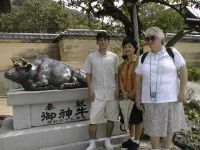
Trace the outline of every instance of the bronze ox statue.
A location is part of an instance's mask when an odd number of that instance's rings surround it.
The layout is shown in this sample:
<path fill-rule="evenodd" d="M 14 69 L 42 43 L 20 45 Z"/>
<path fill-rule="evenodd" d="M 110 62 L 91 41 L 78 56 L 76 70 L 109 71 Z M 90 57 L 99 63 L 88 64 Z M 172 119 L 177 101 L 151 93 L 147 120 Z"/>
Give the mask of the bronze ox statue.
<path fill-rule="evenodd" d="M 59 89 L 65 89 L 74 88 L 87 87 L 86 80 L 86 75 L 79 69 L 73 67 L 69 65 L 59 61 L 51 59 L 43 55 L 40 56 L 35 59 L 33 63 L 28 63 L 25 59 L 21 58 L 20 57 L 20 61 L 16 61 L 15 59 L 12 59 L 13 64 L 13 68 L 8 71 L 4 74 L 5 78 L 9 79 L 13 81 L 22 85 L 25 90 L 32 91 L 44 90 Z"/>

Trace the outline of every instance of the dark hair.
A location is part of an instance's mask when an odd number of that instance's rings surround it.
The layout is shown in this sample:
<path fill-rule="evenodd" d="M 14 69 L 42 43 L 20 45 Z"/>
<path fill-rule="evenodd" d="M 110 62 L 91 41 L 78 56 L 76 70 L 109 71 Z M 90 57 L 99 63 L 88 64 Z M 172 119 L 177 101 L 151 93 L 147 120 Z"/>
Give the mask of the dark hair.
<path fill-rule="evenodd" d="M 98 32 L 96 38 L 97 42 L 100 38 L 108 39 L 109 42 L 110 37 L 107 32 L 103 31 L 102 32 Z"/>
<path fill-rule="evenodd" d="M 125 45 L 129 43 L 132 44 L 132 45 L 134 48 L 135 49 L 134 54 L 136 54 L 138 49 L 137 44 L 137 42 L 131 38 L 127 37 L 125 37 L 122 43 L 122 45 L 123 49 Z"/>

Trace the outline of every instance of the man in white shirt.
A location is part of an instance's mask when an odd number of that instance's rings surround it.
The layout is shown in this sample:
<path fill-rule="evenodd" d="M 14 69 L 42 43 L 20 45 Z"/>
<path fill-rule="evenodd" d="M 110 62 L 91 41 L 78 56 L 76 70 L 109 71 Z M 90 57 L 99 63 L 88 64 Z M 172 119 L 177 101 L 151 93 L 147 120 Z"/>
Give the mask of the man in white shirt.
<path fill-rule="evenodd" d="M 86 74 L 88 87 L 88 91 L 89 99 L 91 100 L 90 121 L 89 129 L 90 143 L 89 147 L 85 150 L 93 150 L 97 147 L 95 143 L 97 128 L 97 124 L 103 122 L 105 115 L 107 118 L 106 132 L 105 147 L 108 150 L 112 150 L 113 148 L 112 144 L 110 143 L 110 139 L 114 125 L 114 121 L 118 120 L 118 93 L 118 68 L 119 60 L 117 55 L 109 51 L 108 52 L 109 36 L 106 32 L 99 32 L 96 37 L 97 43 L 99 50 L 92 53 L 88 55 L 85 61 L 82 69 Z"/>

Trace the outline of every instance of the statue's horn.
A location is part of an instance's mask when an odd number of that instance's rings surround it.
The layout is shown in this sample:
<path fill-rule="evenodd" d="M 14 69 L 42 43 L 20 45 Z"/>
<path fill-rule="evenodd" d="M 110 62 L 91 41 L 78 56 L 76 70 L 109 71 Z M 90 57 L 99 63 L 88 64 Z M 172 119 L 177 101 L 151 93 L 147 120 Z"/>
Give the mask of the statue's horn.
<path fill-rule="evenodd" d="M 16 64 L 18 62 L 13 59 L 15 58 L 11 58 L 11 62 L 12 60 L 13 64 Z"/>
<path fill-rule="evenodd" d="M 27 65 L 28 63 L 25 59 L 21 57 L 20 60 L 22 61 L 23 65 Z"/>

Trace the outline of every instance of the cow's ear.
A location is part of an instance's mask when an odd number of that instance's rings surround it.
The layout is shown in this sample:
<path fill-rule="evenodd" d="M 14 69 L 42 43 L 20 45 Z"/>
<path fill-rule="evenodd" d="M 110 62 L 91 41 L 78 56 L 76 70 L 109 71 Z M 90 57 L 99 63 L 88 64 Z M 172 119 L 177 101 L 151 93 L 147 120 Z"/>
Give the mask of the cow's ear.
<path fill-rule="evenodd" d="M 25 68 L 26 73 L 27 72 L 31 70 L 32 66 L 31 64 L 27 64 Z"/>
<path fill-rule="evenodd" d="M 17 62 L 14 58 L 11 58 L 11 60 L 13 63 L 14 64 L 18 63 Z"/>

